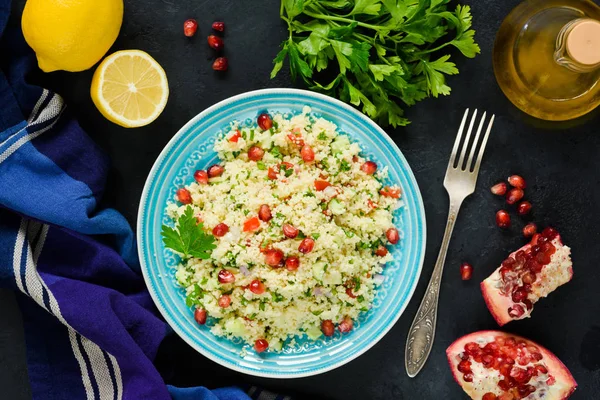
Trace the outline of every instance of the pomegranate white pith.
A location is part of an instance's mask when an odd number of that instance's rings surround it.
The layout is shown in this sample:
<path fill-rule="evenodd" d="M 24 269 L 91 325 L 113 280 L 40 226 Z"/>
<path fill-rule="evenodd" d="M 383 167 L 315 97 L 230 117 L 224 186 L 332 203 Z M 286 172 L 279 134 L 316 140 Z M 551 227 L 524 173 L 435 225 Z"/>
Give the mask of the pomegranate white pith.
<path fill-rule="evenodd" d="M 533 305 L 541 298 L 546 296 L 560 286 L 571 280 L 573 273 L 569 247 L 563 244 L 559 235 L 553 228 L 547 228 L 540 234 L 535 234 L 530 243 L 509 255 L 499 268 L 481 283 L 481 289 L 486 303 L 491 313 L 497 322 L 501 326 L 513 320 L 521 319 L 529 317 L 533 309 Z"/>
<path fill-rule="evenodd" d="M 462 337 L 449 346 L 446 353 L 455 380 L 472 399 L 483 400 L 565 400 L 576 390 L 577 384 L 568 370 L 557 357 L 548 350 L 531 341 L 518 336 L 496 331 L 480 331 Z"/>

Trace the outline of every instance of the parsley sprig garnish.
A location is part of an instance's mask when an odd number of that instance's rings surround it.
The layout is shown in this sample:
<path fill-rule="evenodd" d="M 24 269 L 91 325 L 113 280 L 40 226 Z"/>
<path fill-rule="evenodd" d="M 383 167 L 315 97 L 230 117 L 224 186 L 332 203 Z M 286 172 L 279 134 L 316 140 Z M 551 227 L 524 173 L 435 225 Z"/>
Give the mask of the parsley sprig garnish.
<path fill-rule="evenodd" d="M 203 259 L 208 259 L 215 248 L 216 248 L 214 236 L 204 232 L 202 222 L 198 223 L 191 206 L 187 206 L 183 214 L 179 217 L 175 228 L 163 224 L 161 233 L 165 246 L 183 255 L 184 258 L 193 257 Z"/>
<path fill-rule="evenodd" d="M 339 98 L 356 106 L 361 106 L 364 113 L 384 125 L 403 126 L 410 122 L 403 116 L 403 110 L 397 102 L 410 106 L 429 96 L 450 95 L 450 87 L 446 85 L 445 76 L 459 73 L 455 64 L 449 61 L 450 55 L 439 55 L 439 51 L 449 46 L 455 47 L 465 56 L 471 58 L 481 51 L 474 41 L 474 30 L 470 29 L 472 19 L 469 6 L 457 6 L 454 12 L 447 10 L 448 0 L 281 0 L 280 17 L 288 23 L 289 35 L 275 59 L 271 77 L 275 77 L 282 67 L 284 60 L 288 59 L 292 79 L 299 77 L 312 89 Z"/>

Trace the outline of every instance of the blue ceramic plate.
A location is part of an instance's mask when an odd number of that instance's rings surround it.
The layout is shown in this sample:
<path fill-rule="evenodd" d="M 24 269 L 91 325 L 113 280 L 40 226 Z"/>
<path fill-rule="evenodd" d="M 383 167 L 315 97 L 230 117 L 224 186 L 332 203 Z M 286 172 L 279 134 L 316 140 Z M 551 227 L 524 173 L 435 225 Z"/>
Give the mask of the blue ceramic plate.
<path fill-rule="evenodd" d="M 234 370 L 253 375 L 275 378 L 291 378 L 315 375 L 338 367 L 354 359 L 369 349 L 388 332 L 404 311 L 417 284 L 423 260 L 426 240 L 426 227 L 424 209 L 418 186 L 409 165 L 398 148 L 384 131 L 369 119 L 348 105 L 329 97 L 308 91 L 289 89 L 270 89 L 250 92 L 232 97 L 205 110 L 190 121 L 174 136 L 161 153 L 154 165 L 145 184 L 139 210 L 137 232 L 140 259 L 144 278 L 156 305 L 170 326 L 190 345 L 209 359 Z M 394 222 L 401 234 L 400 245 L 390 247 L 396 261 L 387 264 L 384 274 L 387 278 L 379 288 L 372 308 L 357 319 L 353 332 L 343 335 L 337 331 L 333 337 L 312 341 L 304 337 L 296 339 L 297 344 L 278 353 L 267 352 L 259 355 L 250 347 L 239 341 L 213 336 L 207 327 L 198 326 L 194 320 L 192 309 L 186 306 L 184 289 L 178 286 L 174 277 L 178 259 L 161 243 L 161 224 L 170 222 L 165 211 L 168 200 L 174 198 L 176 189 L 193 181 L 193 174 L 196 169 L 205 169 L 218 160 L 213 148 L 216 138 L 225 133 L 232 120 L 251 124 L 261 112 L 297 114 L 308 104 L 314 114 L 332 121 L 354 140 L 359 142 L 367 157 L 377 162 L 380 167 L 389 166 L 389 183 L 399 184 L 403 191 L 404 206 L 394 213 Z"/>

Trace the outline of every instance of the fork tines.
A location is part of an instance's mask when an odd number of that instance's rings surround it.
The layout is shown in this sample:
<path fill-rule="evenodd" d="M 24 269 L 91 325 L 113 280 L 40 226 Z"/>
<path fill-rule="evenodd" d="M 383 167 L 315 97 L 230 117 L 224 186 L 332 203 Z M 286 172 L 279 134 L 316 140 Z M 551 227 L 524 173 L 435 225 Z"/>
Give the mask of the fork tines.
<path fill-rule="evenodd" d="M 467 171 L 477 175 L 492 126 L 496 115 L 492 115 L 487 126 L 487 129 L 480 144 L 481 133 L 486 119 L 486 112 L 483 113 L 474 139 L 471 141 L 471 134 L 476 121 L 477 113 L 477 109 L 474 110 L 464 141 L 462 140 L 465 125 L 467 121 L 469 113 L 469 109 L 467 109 L 464 114 L 452 151 L 449 163 L 448 169 L 458 169 L 462 171 Z M 457 163 L 456 161 L 456 155 L 462 142 L 462 149 Z M 475 162 L 473 163 L 474 156 L 477 148 L 480 148 Z M 470 151 L 465 165 L 465 156 L 470 145 Z"/>

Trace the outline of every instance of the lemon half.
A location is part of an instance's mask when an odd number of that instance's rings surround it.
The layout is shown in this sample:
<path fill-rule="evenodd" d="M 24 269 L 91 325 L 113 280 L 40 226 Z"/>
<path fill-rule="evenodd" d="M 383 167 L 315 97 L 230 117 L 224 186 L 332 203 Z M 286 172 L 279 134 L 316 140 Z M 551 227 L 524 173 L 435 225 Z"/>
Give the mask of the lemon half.
<path fill-rule="evenodd" d="M 163 68 L 148 54 L 139 50 L 125 50 L 116 52 L 104 59 L 95 72 L 93 78 L 91 88 L 91 97 L 98 110 L 109 120 L 121 126 L 130 128 L 145 126 L 152 122 L 161 114 L 167 103 L 169 92 L 167 77 Z"/>

